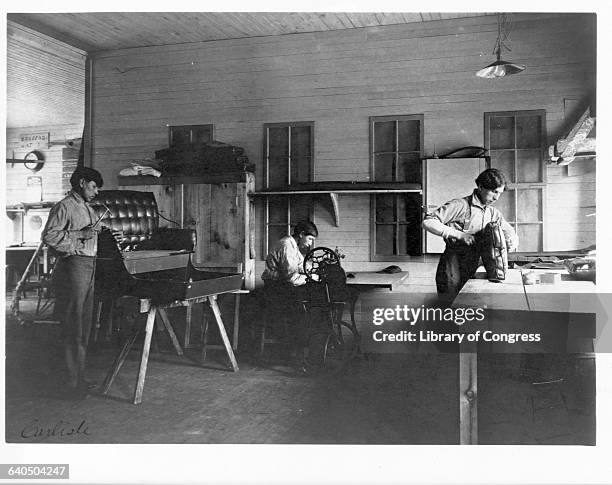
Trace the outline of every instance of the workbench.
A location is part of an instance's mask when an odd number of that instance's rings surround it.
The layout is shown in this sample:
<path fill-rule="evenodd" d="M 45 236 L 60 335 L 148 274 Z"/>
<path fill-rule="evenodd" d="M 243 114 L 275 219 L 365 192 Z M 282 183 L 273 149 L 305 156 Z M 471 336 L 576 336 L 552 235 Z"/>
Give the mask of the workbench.
<path fill-rule="evenodd" d="M 144 339 L 138 376 L 133 401 L 135 405 L 141 403 L 152 336 L 157 314 L 167 331 L 178 355 L 183 355 L 183 350 L 180 345 L 166 311 L 168 308 L 186 307 L 189 316 L 193 306 L 200 303 L 208 305 L 212 311 L 226 352 L 234 372 L 238 371 L 238 365 L 228 338 L 217 301 L 218 295 L 241 292 L 242 275 L 201 271 L 188 264 L 186 268 L 177 268 L 130 275 L 129 286 L 126 295 L 140 299 L 140 313 L 147 313 Z M 125 343 L 109 371 L 102 386 L 102 394 L 107 393 L 141 331 L 139 327 Z M 203 359 L 206 354 L 207 318 L 203 315 L 202 323 Z"/>
<path fill-rule="evenodd" d="M 503 282 L 498 283 L 489 281 L 483 271 L 478 271 L 475 278 L 469 279 L 451 305 L 455 308 L 483 308 L 487 311 L 486 326 L 491 329 L 501 326 L 516 323 L 528 329 L 531 324 L 535 328 L 544 320 L 550 321 L 556 317 L 562 342 L 550 343 L 556 348 L 546 349 L 546 342 L 539 348 L 535 346 L 533 352 L 567 352 L 568 348 L 562 348 L 564 343 L 568 343 L 567 335 L 569 323 L 582 327 L 582 334 L 594 338 L 595 326 L 595 313 L 598 306 L 595 282 L 572 280 L 566 270 L 556 270 L 559 281 L 553 284 L 524 284 L 520 269 L 509 269 Z M 459 367 L 460 444 L 478 444 L 477 393 L 477 342 L 468 342 L 466 338 L 460 345 Z M 551 273 L 551 270 L 529 270 L 538 274 Z"/>

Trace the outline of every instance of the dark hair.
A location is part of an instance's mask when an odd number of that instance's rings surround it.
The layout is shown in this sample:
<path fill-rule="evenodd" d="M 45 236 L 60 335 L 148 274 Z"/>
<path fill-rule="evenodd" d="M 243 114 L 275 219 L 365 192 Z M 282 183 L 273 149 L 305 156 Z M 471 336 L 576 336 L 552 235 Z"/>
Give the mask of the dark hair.
<path fill-rule="evenodd" d="M 480 173 L 475 180 L 476 185 L 485 189 L 490 190 L 494 190 L 500 187 L 507 187 L 507 181 L 506 177 L 503 172 L 497 169 L 493 168 L 489 168 Z"/>
<path fill-rule="evenodd" d="M 100 173 L 96 170 L 92 168 L 86 167 L 78 167 L 71 176 L 70 181 L 72 188 L 76 190 L 79 188 L 79 182 L 82 178 L 87 182 L 94 181 L 99 189 L 103 186 L 103 179 Z"/>
<path fill-rule="evenodd" d="M 295 226 L 293 235 L 299 236 L 302 232 L 306 235 L 310 235 L 314 237 L 318 237 L 318 230 L 316 226 L 313 222 L 307 220 L 305 221 L 301 221 Z"/>

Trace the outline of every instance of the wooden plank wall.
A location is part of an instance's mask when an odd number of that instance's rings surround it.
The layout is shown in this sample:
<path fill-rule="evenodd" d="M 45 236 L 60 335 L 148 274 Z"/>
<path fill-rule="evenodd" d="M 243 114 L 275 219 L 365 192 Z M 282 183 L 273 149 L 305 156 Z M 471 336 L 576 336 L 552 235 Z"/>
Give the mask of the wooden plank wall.
<path fill-rule="evenodd" d="M 257 187 L 261 187 L 263 123 L 291 121 L 315 121 L 315 180 L 369 180 L 368 117 L 380 115 L 424 114 L 425 154 L 440 153 L 466 145 L 483 146 L 483 113 L 494 111 L 546 109 L 550 145 L 564 124 L 564 98 L 582 99 L 595 88 L 595 15 L 580 14 L 517 14 L 511 36 L 512 51 L 505 56 L 528 67 L 519 75 L 493 81 L 477 78 L 474 73 L 494 60 L 491 53 L 497 32 L 496 17 L 490 16 L 381 27 L 107 51 L 95 55 L 93 69 L 93 150 L 91 163 L 112 184 L 119 170 L 128 166 L 130 160 L 154 157 L 154 151 L 167 146 L 167 125 L 213 123 L 215 128 L 215 139 L 244 147 L 251 161 L 257 165 Z M 325 205 L 317 205 L 315 216 L 321 235 L 317 243 L 344 249 L 347 267 L 380 268 L 383 263 L 369 263 L 369 200 L 368 196 L 340 197 L 341 226 L 333 227 L 332 217 Z M 546 214 L 554 223 L 549 224 L 547 249 L 561 249 L 595 240 L 594 226 L 586 228 L 579 240 L 569 234 L 576 231 L 576 220 L 564 221 Z M 594 177 L 571 178 L 556 170 L 553 181 L 563 186 L 563 193 L 577 193 L 586 185 L 594 191 Z M 257 257 L 261 258 L 261 211 L 256 224 Z M 552 199 L 547 205 L 549 212 L 556 210 Z M 551 197 L 557 197 L 559 190 L 550 190 Z"/>
<path fill-rule="evenodd" d="M 19 135 L 31 133 L 49 133 L 49 142 L 58 143 L 83 136 L 85 92 L 85 53 L 66 44 L 10 21 L 7 24 L 7 104 L 6 157 L 22 159 L 32 148 L 21 148 Z M 29 176 L 42 176 L 42 196 L 44 201 L 58 201 L 70 186 L 68 179 L 76 167 L 76 160 L 63 161 L 63 145 L 53 145 L 49 147 L 34 148 L 42 153 L 45 159 L 44 167 L 36 173 L 29 170 L 22 164 L 6 165 L 5 201 L 8 205 L 25 201 L 24 189 Z"/>

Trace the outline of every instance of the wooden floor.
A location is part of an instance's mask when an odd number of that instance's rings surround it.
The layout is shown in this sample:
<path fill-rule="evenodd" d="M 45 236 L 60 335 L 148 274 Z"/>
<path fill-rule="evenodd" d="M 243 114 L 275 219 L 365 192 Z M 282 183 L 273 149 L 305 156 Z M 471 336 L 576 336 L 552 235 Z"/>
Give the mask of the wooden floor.
<path fill-rule="evenodd" d="M 455 354 L 381 354 L 358 358 L 342 373 L 318 372 L 306 375 L 298 373 L 280 347 L 268 346 L 264 359 L 256 359 L 247 348 L 236 353 L 241 369 L 236 374 L 228 370 L 226 358 L 221 351 L 211 351 L 206 362 L 200 363 L 198 349 L 188 350 L 182 358 L 174 353 L 165 333 L 156 333 L 157 349 L 150 358 L 142 404 L 135 406 L 131 402 L 138 364 L 138 351 L 133 351 L 107 396 L 93 394 L 81 402 L 66 401 L 60 393 L 62 361 L 59 325 L 44 323 L 20 325 L 7 313 L 6 352 L 6 441 L 13 443 L 159 443 L 396 444 L 458 444 L 458 360 Z M 595 444 L 595 373 L 593 362 L 573 364 L 567 380 L 560 386 L 537 391 L 516 372 L 520 367 L 515 355 L 484 359 L 479 376 L 479 422 L 481 443 L 512 444 Z M 101 383 L 118 349 L 115 341 L 93 344 L 88 358 L 87 377 Z M 70 429 L 79 427 L 88 432 L 66 435 Z M 33 303 L 26 300 L 20 307 L 26 313 Z"/>

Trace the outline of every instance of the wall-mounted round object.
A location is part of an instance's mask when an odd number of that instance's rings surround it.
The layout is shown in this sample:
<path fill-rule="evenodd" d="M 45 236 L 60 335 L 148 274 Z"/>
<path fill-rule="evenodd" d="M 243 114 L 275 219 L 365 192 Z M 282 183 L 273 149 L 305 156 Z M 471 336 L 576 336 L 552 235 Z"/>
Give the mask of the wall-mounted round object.
<path fill-rule="evenodd" d="M 30 170 L 34 172 L 38 171 L 43 167 L 44 163 L 44 156 L 41 152 L 37 151 L 31 151 L 24 156 L 24 166 Z"/>

